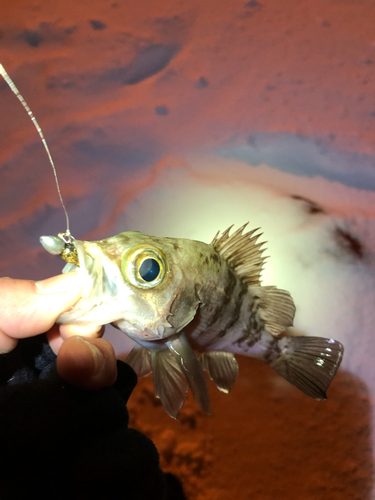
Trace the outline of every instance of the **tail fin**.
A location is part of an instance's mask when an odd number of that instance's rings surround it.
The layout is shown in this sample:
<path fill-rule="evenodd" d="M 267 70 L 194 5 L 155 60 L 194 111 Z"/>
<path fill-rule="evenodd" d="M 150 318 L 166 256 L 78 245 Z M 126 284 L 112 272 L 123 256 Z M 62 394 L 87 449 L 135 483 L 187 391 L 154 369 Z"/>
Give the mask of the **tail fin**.
<path fill-rule="evenodd" d="M 326 392 L 341 363 L 344 350 L 343 345 L 339 342 L 332 339 L 328 339 L 319 337 L 285 337 L 280 339 L 278 343 L 279 354 L 270 364 L 278 373 L 308 396 L 318 400 L 327 399 Z"/>

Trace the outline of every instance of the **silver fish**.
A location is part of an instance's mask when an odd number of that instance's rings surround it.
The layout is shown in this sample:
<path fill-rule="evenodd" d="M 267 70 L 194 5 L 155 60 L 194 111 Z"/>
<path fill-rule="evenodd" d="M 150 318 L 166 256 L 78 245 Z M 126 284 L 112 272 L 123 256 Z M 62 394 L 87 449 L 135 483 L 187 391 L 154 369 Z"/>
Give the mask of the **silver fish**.
<path fill-rule="evenodd" d="M 185 400 L 189 385 L 202 410 L 211 413 L 205 370 L 220 391 L 228 393 L 238 375 L 238 364 L 233 354 L 241 354 L 261 359 L 308 396 L 319 400 L 326 399 L 326 392 L 341 363 L 344 349 L 340 342 L 320 337 L 286 336 L 284 331 L 293 324 L 295 306 L 289 292 L 270 286 L 261 286 L 260 277 L 265 262 L 263 244 L 258 242 L 258 229 L 243 233 L 247 224 L 230 235 L 230 229 L 216 235 L 211 244 L 185 239 L 154 237 L 133 230 L 99 241 L 64 240 L 63 236 L 41 236 L 41 243 L 51 254 L 60 254 L 68 262 L 62 272 L 79 271 L 84 284 L 82 297 L 72 310 L 62 314 L 57 321 L 62 324 L 99 325 L 111 323 L 137 343 L 126 360 L 140 377 L 153 373 L 155 393 L 170 416 L 176 418 Z"/>

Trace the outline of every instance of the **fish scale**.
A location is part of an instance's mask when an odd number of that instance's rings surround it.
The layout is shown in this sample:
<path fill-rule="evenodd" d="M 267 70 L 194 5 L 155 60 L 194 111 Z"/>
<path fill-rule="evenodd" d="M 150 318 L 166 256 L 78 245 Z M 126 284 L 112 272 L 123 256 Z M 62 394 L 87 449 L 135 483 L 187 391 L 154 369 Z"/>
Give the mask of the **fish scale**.
<path fill-rule="evenodd" d="M 201 306 L 197 314 L 197 321 L 193 322 L 185 328 L 185 332 L 188 338 L 194 341 L 199 338 L 199 346 L 212 343 L 226 334 L 229 329 L 233 327 L 240 317 L 243 298 L 247 292 L 247 286 L 237 277 L 232 269 L 227 266 L 224 260 L 221 264 L 221 272 L 215 276 L 213 269 L 208 269 L 208 272 L 215 277 L 215 286 L 205 286 L 203 283 L 199 288 L 198 294 L 202 302 Z M 205 276 L 201 276 L 200 280 L 204 281 Z"/>

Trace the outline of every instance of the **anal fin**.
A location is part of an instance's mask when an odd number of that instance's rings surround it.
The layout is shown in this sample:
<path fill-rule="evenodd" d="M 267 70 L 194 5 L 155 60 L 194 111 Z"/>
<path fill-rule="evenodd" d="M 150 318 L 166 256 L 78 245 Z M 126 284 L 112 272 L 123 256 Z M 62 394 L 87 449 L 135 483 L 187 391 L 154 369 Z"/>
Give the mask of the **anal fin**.
<path fill-rule="evenodd" d="M 238 376 L 239 371 L 238 364 L 233 354 L 228 352 L 213 351 L 205 353 L 199 353 L 198 358 L 203 368 L 209 375 L 211 379 L 219 390 L 225 393 L 229 393 Z"/>

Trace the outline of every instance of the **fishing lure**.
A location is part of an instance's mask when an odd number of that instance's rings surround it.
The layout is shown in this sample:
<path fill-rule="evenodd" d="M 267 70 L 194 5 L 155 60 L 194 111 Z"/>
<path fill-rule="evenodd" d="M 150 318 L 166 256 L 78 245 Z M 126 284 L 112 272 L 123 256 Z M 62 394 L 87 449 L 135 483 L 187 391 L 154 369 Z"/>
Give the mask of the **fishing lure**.
<path fill-rule="evenodd" d="M 59 198 L 65 215 L 67 227 L 66 232 L 59 233 L 59 237 L 65 244 L 62 252 L 62 256 L 67 262 L 72 261 L 76 261 L 75 255 L 76 255 L 74 246 L 72 242 L 74 239 L 70 233 L 69 218 L 62 196 L 56 170 L 53 159 L 42 131 L 33 113 L 27 103 L 6 71 L 3 65 L 0 63 L 0 73 L 11 90 L 16 96 L 28 114 L 39 135 L 44 147 L 53 170 L 54 177 Z"/>
<path fill-rule="evenodd" d="M 246 225 L 231 234 L 229 229 L 216 235 L 210 244 L 186 239 L 155 237 L 135 231 L 123 232 L 116 236 L 98 241 L 76 241 L 70 233 L 67 214 L 67 231 L 56 236 L 41 236 L 40 242 L 49 253 L 61 256 L 66 262 L 63 272 L 78 271 L 83 283 L 82 297 L 71 310 L 59 316 L 57 323 L 98 326 L 111 323 L 137 343 L 126 360 L 140 377 L 153 373 L 155 394 L 161 401 L 168 414 L 176 418 L 184 402 L 189 386 L 203 411 L 211 413 L 205 370 L 220 391 L 228 393 L 238 375 L 238 365 L 234 354 L 242 354 L 261 359 L 308 396 L 320 400 L 326 398 L 326 392 L 341 363 L 344 347 L 337 340 L 318 337 L 287 336 L 285 330 L 293 324 L 295 306 L 289 292 L 270 286 L 261 286 L 261 273 L 264 265 L 263 244 L 258 242 L 258 230 L 245 231 Z"/>

